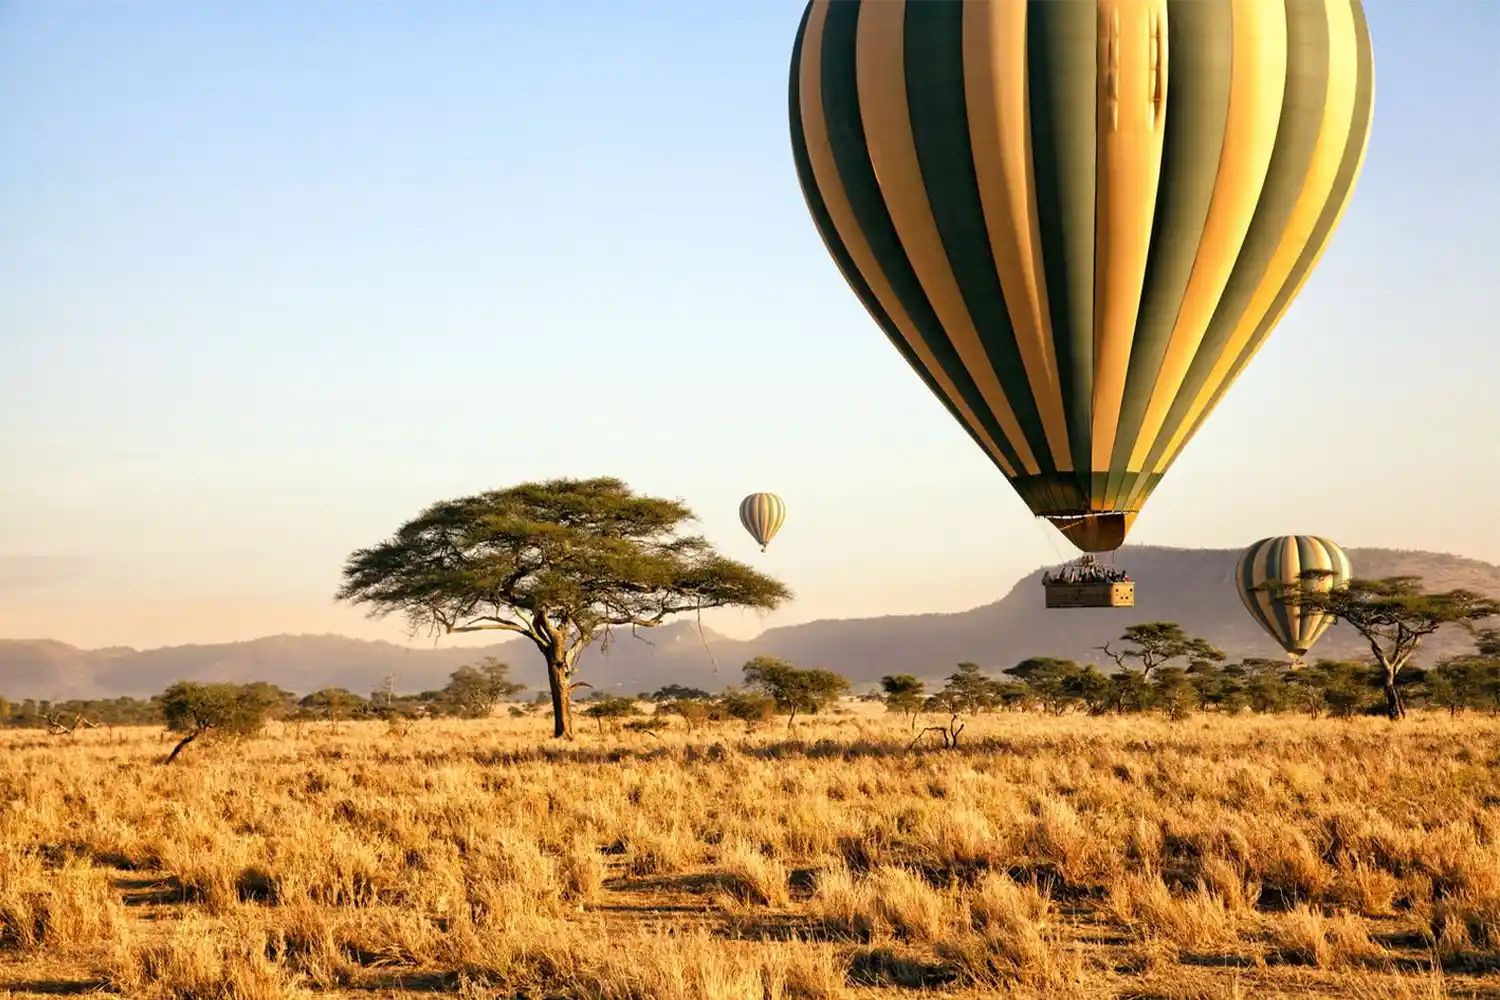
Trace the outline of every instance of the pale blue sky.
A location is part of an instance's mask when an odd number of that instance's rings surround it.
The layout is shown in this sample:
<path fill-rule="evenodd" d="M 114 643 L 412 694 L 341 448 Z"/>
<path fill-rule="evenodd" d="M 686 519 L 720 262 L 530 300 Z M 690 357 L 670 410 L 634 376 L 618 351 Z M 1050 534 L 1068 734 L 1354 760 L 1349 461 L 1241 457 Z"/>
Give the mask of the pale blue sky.
<path fill-rule="evenodd" d="M 786 69 L 801 0 L 667 3 L 0 3 L 0 635 L 145 645 L 309 630 L 399 636 L 330 601 L 344 556 L 443 496 L 555 475 L 619 474 L 641 489 L 686 498 L 713 540 L 787 579 L 801 600 L 773 617 L 723 615 L 712 624 L 734 634 L 820 617 L 960 609 L 1000 597 L 1022 573 L 1072 554 L 1026 508 L 873 326 L 825 252 L 798 190 L 786 124 Z M 1146 506 L 1133 542 L 1236 547 L 1272 533 L 1319 532 L 1345 544 L 1440 549 L 1500 562 L 1494 499 L 1500 488 L 1500 250 L 1500 3 L 1376 0 L 1367 5 L 1376 55 L 1376 122 L 1363 177 L 1329 252 L 1280 328 Z M 790 520 L 764 557 L 737 525 L 737 500 L 761 488 L 786 497 Z"/>

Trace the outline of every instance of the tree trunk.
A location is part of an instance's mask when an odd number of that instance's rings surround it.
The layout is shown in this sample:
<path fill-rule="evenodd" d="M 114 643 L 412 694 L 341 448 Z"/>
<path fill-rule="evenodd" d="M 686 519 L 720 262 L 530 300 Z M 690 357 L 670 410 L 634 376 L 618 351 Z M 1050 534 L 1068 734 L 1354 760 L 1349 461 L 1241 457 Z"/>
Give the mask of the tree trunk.
<path fill-rule="evenodd" d="M 554 738 L 569 740 L 574 740 L 573 711 L 571 698 L 569 666 L 565 660 L 549 658 L 548 674 L 554 721 Z"/>
<path fill-rule="evenodd" d="M 167 757 L 162 762 L 164 766 L 172 763 L 177 758 L 181 751 L 198 738 L 202 731 L 197 730 L 191 732 L 177 744 Z"/>
<path fill-rule="evenodd" d="M 1389 665 L 1385 665 L 1384 690 L 1387 701 L 1388 718 L 1392 721 L 1398 721 L 1406 717 L 1399 691 L 1396 686 L 1396 670 Z"/>

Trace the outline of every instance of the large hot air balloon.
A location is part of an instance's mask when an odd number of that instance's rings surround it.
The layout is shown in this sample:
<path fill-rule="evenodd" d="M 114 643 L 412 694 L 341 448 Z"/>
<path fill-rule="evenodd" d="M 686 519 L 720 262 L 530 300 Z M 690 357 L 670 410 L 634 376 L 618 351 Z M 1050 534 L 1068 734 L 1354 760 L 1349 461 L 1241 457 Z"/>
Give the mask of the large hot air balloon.
<path fill-rule="evenodd" d="M 1150 493 L 1279 321 L 1324 251 L 1352 192 L 1366 149 L 1372 116 L 1373 74 L 1370 37 L 1360 0 L 811 0 L 797 34 L 790 70 L 791 140 L 801 187 L 827 249 L 880 328 L 1038 516 L 1050 519 L 1081 551 L 1118 549 Z"/>
<path fill-rule="evenodd" d="M 786 513 L 785 504 L 779 496 L 769 493 L 752 493 L 742 500 L 739 511 L 742 524 L 764 551 L 785 521 Z"/>
<path fill-rule="evenodd" d="M 1322 591 L 1346 586 L 1351 576 L 1350 561 L 1341 548 L 1329 539 L 1315 536 L 1278 536 L 1259 540 L 1248 547 L 1239 558 L 1235 573 L 1235 583 L 1242 601 L 1249 613 L 1297 663 L 1333 622 L 1326 614 L 1310 606 L 1289 606 L 1275 599 L 1274 588 L 1266 589 L 1267 584 L 1280 584 L 1285 587 L 1296 587 L 1304 571 L 1327 570 L 1331 575 L 1322 578 L 1314 585 Z"/>

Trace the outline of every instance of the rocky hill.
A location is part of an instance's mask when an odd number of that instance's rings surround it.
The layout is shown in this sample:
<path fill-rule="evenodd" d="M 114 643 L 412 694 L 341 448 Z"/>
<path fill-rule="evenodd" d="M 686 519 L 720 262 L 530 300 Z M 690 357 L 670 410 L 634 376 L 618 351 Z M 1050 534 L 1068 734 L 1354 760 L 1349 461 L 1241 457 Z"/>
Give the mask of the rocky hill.
<path fill-rule="evenodd" d="M 1037 653 L 1101 662 L 1097 647 L 1134 623 L 1169 619 L 1223 647 L 1232 657 L 1282 655 L 1241 606 L 1231 579 L 1238 551 L 1127 547 L 1115 559 L 1137 579 L 1137 608 L 1126 610 L 1043 610 L 1040 569 L 1019 582 L 999 601 L 963 612 L 813 622 L 768 630 L 750 641 L 731 640 L 682 621 L 650 632 L 643 641 L 620 634 L 608 649 L 592 648 L 582 658 L 579 674 L 604 692 L 633 693 L 675 682 L 716 689 L 738 681 L 740 664 L 761 652 L 839 671 L 859 685 L 896 671 L 937 679 L 966 659 L 999 670 Z M 52 640 L 0 640 L 0 696 L 56 699 L 154 694 L 178 679 L 268 681 L 301 693 L 336 684 L 365 694 L 393 673 L 398 690 L 413 691 L 441 686 L 453 668 L 491 653 L 512 664 L 514 677 L 536 688 L 545 683 L 535 649 L 520 639 L 480 649 L 419 644 L 412 647 L 326 635 L 269 637 L 246 642 L 153 649 L 81 650 Z M 1417 575 L 1432 589 L 1466 588 L 1500 597 L 1500 566 L 1451 555 L 1383 549 L 1350 549 L 1351 562 L 1359 576 Z M 1314 655 L 1359 657 L 1365 652 L 1357 635 L 1338 625 L 1319 642 Z M 1423 645 L 1422 662 L 1468 647 L 1463 631 L 1451 629 Z"/>

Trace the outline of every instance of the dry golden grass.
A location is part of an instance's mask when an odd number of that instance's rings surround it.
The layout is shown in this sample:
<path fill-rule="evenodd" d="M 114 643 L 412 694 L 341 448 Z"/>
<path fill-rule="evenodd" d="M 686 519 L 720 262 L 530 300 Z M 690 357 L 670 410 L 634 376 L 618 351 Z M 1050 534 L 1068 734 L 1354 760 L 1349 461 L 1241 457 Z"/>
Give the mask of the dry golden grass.
<path fill-rule="evenodd" d="M 1418 715 L 1395 728 L 1382 720 L 1066 718 L 1003 714 L 971 721 L 959 750 L 911 750 L 904 725 L 859 705 L 843 716 L 751 732 L 737 726 L 621 738 L 585 732 L 576 746 L 551 745 L 542 719 L 421 722 L 401 736 L 376 723 L 279 731 L 246 743 L 191 747 L 174 766 L 154 766 L 167 746 L 155 730 L 90 731 L 71 741 L 26 731 L 0 734 L 0 998 L 96 989 L 134 998 L 265 1000 L 290 997 L 571 997 L 586 1000 L 738 1000 L 992 996 L 1183 1000 L 1334 996 L 1381 1000 L 1500 996 L 1500 727 L 1494 719 Z"/>

